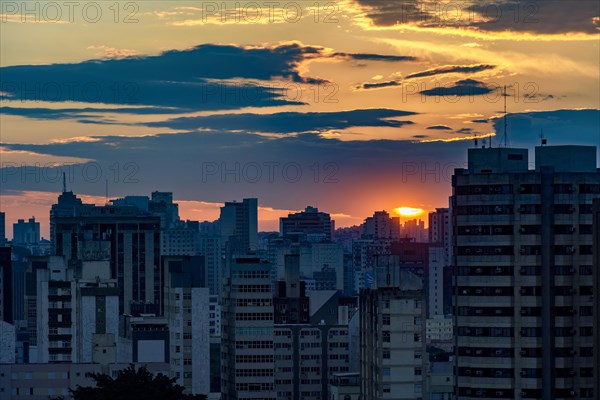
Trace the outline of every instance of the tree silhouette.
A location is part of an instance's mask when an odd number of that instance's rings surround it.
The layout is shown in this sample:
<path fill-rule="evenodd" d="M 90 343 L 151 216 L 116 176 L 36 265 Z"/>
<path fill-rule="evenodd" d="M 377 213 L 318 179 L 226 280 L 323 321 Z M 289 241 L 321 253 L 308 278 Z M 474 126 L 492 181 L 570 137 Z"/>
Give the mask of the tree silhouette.
<path fill-rule="evenodd" d="M 185 388 L 175 383 L 176 378 L 169 378 L 161 373 L 155 376 L 143 366 L 136 370 L 135 366 L 132 363 L 130 366 L 119 372 L 115 379 L 105 374 L 91 374 L 92 379 L 96 382 L 96 387 L 83 387 L 79 385 L 74 389 L 70 389 L 71 398 L 74 400 L 207 400 L 207 395 L 191 395 L 183 394 Z M 53 400 L 64 400 L 61 396 Z"/>

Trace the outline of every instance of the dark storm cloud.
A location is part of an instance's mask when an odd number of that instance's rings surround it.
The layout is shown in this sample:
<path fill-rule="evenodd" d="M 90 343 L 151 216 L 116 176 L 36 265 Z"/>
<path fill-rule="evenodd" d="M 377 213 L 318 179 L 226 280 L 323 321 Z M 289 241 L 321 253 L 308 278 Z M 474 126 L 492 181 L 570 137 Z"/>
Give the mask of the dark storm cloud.
<path fill-rule="evenodd" d="M 400 127 L 414 122 L 403 120 L 389 119 L 414 115 L 414 112 L 386 109 L 365 109 L 337 112 L 309 112 L 305 113 L 293 112 L 286 112 L 270 114 L 229 114 L 192 117 L 182 117 L 158 122 L 146 123 L 145 126 L 156 127 L 164 127 L 182 130 L 192 130 L 203 129 L 237 131 L 275 133 L 292 133 L 322 131 L 334 129 L 343 129 L 352 127 L 369 126 Z"/>
<path fill-rule="evenodd" d="M 448 126 L 444 125 L 434 125 L 426 128 L 426 129 L 431 130 L 452 130 L 452 128 Z"/>
<path fill-rule="evenodd" d="M 493 65 L 481 64 L 476 65 L 471 65 L 467 66 L 453 65 L 442 66 L 419 72 L 410 74 L 405 77 L 405 79 L 425 77 L 438 75 L 452 73 L 473 73 L 496 68 L 497 67 Z"/>
<path fill-rule="evenodd" d="M 361 7 L 369 19 L 377 26 L 392 26 L 406 24 L 411 24 L 423 27 L 457 27 L 474 28 L 483 32 L 500 32 L 507 31 L 546 34 L 560 34 L 574 32 L 593 34 L 599 31 L 600 2 L 594 1 L 534 0 L 525 2 L 517 0 L 467 0 L 463 2 L 453 2 L 445 3 L 434 1 L 410 0 L 355 0 Z"/>
<path fill-rule="evenodd" d="M 452 86 L 438 87 L 421 91 L 420 93 L 426 96 L 457 96 L 461 97 L 466 96 L 478 96 L 487 94 L 495 90 L 494 88 L 487 87 L 484 82 L 471 79 L 466 79 L 455 82 Z"/>
<path fill-rule="evenodd" d="M 81 108 L 60 108 L 56 109 L 46 108 L 28 108 L 6 107 L 0 107 L 0 115 L 10 115 L 21 116 L 33 119 L 49 119 L 56 120 L 80 118 L 91 118 L 97 116 L 96 114 L 108 114 L 112 113 L 119 114 L 175 114 L 181 113 L 182 109 L 172 108 L 150 107 L 108 108 L 93 108 L 89 107 Z"/>

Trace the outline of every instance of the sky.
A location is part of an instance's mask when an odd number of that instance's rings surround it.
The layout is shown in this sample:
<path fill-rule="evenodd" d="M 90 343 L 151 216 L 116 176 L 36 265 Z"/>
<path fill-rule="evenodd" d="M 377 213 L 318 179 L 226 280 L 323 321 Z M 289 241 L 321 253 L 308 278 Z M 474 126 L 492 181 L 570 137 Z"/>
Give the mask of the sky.
<path fill-rule="evenodd" d="M 172 191 L 180 206 L 183 219 L 215 220 L 222 202 L 247 197 L 259 197 L 259 229 L 277 230 L 279 217 L 311 205 L 332 214 L 338 227 L 356 225 L 375 211 L 410 206 L 428 211 L 447 206 L 452 173 L 466 164 L 466 148 L 484 145 L 534 148 L 542 134 L 550 144 L 600 145 L 600 6 L 597 1 L 535 0 L 428 1 L 405 0 L 267 1 L 234 1 L 0 2 L 0 210 L 7 212 L 7 224 L 36 215 L 46 235 L 49 207 L 62 189 L 62 172 L 66 173 L 68 189 L 97 204 L 126 195 L 149 195 L 153 190 Z M 508 124 L 506 141 L 502 119 L 506 102 Z"/>

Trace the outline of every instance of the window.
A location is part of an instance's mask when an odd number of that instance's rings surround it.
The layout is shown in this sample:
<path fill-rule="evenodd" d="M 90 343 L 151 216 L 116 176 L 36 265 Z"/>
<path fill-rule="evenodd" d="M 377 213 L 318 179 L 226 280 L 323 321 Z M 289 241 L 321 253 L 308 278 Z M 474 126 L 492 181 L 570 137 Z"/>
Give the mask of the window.
<path fill-rule="evenodd" d="M 383 314 L 382 317 L 382 324 L 385 325 L 390 325 L 391 319 L 389 314 Z"/>
<path fill-rule="evenodd" d="M 387 367 L 386 367 L 382 369 L 383 373 L 383 377 L 384 376 L 388 377 L 391 376 L 391 368 Z"/>
<path fill-rule="evenodd" d="M 382 356 L 383 359 L 390 359 L 391 357 L 391 353 L 389 349 L 383 349 Z"/>
<path fill-rule="evenodd" d="M 385 342 L 391 342 L 391 335 L 390 331 L 382 331 L 382 341 Z"/>

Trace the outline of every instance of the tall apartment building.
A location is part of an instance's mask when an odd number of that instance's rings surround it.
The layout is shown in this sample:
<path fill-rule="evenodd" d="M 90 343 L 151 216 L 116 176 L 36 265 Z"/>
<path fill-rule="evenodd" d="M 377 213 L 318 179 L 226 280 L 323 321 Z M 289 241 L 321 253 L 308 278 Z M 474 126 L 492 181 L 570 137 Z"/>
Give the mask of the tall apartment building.
<path fill-rule="evenodd" d="M 276 399 L 274 371 L 274 350 L 273 311 L 271 273 L 271 265 L 257 258 L 238 258 L 232 260 L 228 277 L 225 280 L 222 302 L 222 343 L 221 382 L 222 400 Z"/>
<path fill-rule="evenodd" d="M 594 260 L 593 264 L 595 267 L 593 273 L 593 283 L 595 291 L 598 292 L 600 285 L 600 271 L 598 267 L 600 264 L 600 199 L 594 199 L 593 204 L 593 244 Z M 593 349 L 600 349 L 600 312 L 596 312 L 594 316 L 594 338 Z M 594 371 L 600 371 L 600 351 L 594 351 Z M 597 397 L 600 392 L 600 379 L 596 376 L 594 388 L 594 392 Z M 600 310 L 600 296 L 595 296 L 594 310 Z"/>
<path fill-rule="evenodd" d="M 27 308 L 28 326 L 30 333 L 30 357 L 33 362 L 44 363 L 96 363 L 107 364 L 116 362 L 116 341 L 118 333 L 118 291 L 115 280 L 110 278 L 109 262 L 105 261 L 86 261 L 81 263 L 78 270 L 69 266 L 63 256 L 32 257 L 27 280 Z"/>
<path fill-rule="evenodd" d="M 363 229 L 363 239 L 374 239 L 397 240 L 400 238 L 400 217 L 390 217 L 386 211 L 376 211 L 373 216 L 366 219 L 362 227 Z"/>
<path fill-rule="evenodd" d="M 592 199 L 600 197 L 600 174 L 597 169 L 595 148 L 584 146 L 535 147 L 535 170 L 528 169 L 528 149 L 494 148 L 470 149 L 468 153 L 468 169 L 456 169 L 452 182 L 453 192 L 451 200 L 455 253 L 453 257 L 455 292 L 455 395 L 461 400 L 483 398 L 527 399 L 576 399 L 598 398 L 598 393 L 594 393 L 594 383 L 600 379 L 593 363 L 594 347 L 593 293 L 597 291 L 593 283 L 593 268 Z"/>
<path fill-rule="evenodd" d="M 59 196 L 58 203 L 52 206 L 50 218 L 51 232 L 54 254 L 66 257 L 67 265 L 74 265 L 87 260 L 108 260 L 110 264 L 111 277 L 117 279 L 120 299 L 119 313 L 131 314 L 134 303 L 147 305 L 151 304 L 159 311 L 162 307 L 163 276 L 160 271 L 161 217 L 144 212 L 137 206 L 132 204 L 97 206 L 90 204 L 84 204 L 71 192 L 64 192 Z"/>
<path fill-rule="evenodd" d="M 11 247 L 0 247 L 0 321 L 4 321 L 10 324 L 13 323 L 13 279 L 13 270 L 11 254 Z"/>
<path fill-rule="evenodd" d="M 177 383 L 186 388 L 186 393 L 195 394 L 208 394 L 210 390 L 210 346 L 209 323 L 209 288 L 203 287 L 204 275 L 198 264 L 202 262 L 200 257 L 178 256 L 164 257 L 165 271 L 167 276 L 165 294 L 165 312 L 169 320 L 169 336 L 171 376 L 177 379 Z"/>
<path fill-rule="evenodd" d="M 40 240 L 40 223 L 36 221 L 34 216 L 26 222 L 22 219 L 18 219 L 17 223 L 13 224 L 13 245 L 35 245 L 39 244 Z"/>
<path fill-rule="evenodd" d="M 428 230 L 425 226 L 424 220 L 416 219 L 406 221 L 401 228 L 401 238 L 411 238 L 420 243 L 428 242 Z"/>
<path fill-rule="evenodd" d="M 4 246 L 6 242 L 6 230 L 5 232 L 6 217 L 4 212 L 0 212 L 0 246 Z"/>
<path fill-rule="evenodd" d="M 334 228 L 334 221 L 332 221 L 329 213 L 319 212 L 318 208 L 307 206 L 305 210 L 301 212 L 290 214 L 286 217 L 280 218 L 280 235 L 285 237 L 298 236 L 307 239 L 315 238 L 316 240 L 331 241 Z"/>
<path fill-rule="evenodd" d="M 258 246 L 258 200 L 255 198 L 249 198 L 239 202 L 226 202 L 220 212 L 220 228 L 222 239 L 222 246 L 232 253 L 238 255 L 244 255 L 257 250 Z"/>
<path fill-rule="evenodd" d="M 425 342 L 425 311 L 422 279 L 400 265 L 398 256 L 380 256 L 377 261 L 372 287 L 360 290 L 360 365 L 362 398 L 366 400 L 393 399 L 398 400 L 413 399 L 418 400 L 424 398 L 424 382 L 426 353 Z"/>

